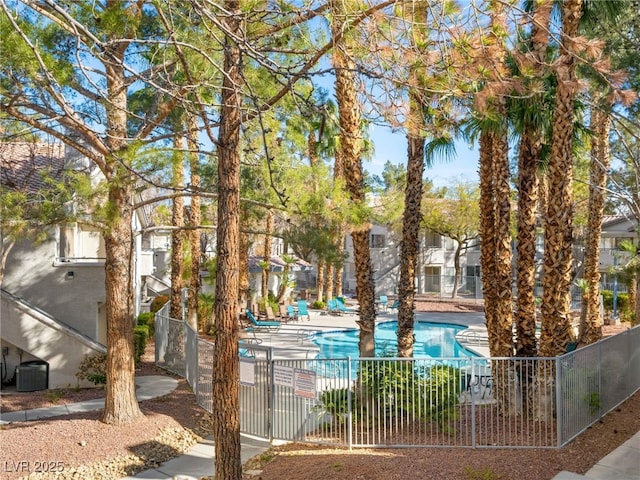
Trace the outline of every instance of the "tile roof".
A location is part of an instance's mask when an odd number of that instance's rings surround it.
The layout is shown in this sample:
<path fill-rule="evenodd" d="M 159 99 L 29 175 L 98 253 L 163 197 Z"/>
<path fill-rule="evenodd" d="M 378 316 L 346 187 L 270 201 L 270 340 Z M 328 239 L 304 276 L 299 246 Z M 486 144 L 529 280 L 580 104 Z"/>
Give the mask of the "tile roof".
<path fill-rule="evenodd" d="M 21 191 L 28 193 L 34 193 L 46 186 L 45 177 L 50 176 L 55 179 L 61 179 L 65 170 L 65 145 L 57 143 L 28 143 L 24 142 L 0 143 L 0 183 L 3 188 Z"/>

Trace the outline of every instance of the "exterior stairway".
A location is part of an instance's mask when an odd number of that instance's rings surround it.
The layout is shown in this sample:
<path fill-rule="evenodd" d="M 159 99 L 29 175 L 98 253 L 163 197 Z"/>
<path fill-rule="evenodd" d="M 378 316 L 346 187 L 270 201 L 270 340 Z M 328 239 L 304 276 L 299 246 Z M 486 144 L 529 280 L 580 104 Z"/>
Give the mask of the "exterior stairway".
<path fill-rule="evenodd" d="M 101 344 L 51 316 L 45 312 L 31 305 L 1 288 L 0 316 L 2 323 L 2 339 L 29 354 L 49 364 L 49 371 L 48 384 L 49 388 L 58 388 L 77 385 L 78 381 L 75 376 L 79 365 L 86 355 L 106 352 L 105 347 Z"/>

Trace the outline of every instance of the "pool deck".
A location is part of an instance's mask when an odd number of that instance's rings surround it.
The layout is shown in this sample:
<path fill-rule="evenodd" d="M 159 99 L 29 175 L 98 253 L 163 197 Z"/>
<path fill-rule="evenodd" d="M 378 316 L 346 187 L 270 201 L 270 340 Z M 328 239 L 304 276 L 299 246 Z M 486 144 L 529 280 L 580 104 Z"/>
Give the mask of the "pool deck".
<path fill-rule="evenodd" d="M 275 359 L 305 359 L 314 358 L 319 352 L 318 346 L 313 343 L 313 337 L 316 333 L 352 329 L 358 329 L 356 314 L 332 315 L 325 311 L 309 310 L 310 320 L 305 319 L 294 322 L 283 323 L 277 332 L 251 332 L 245 335 L 250 343 L 256 340 L 263 346 L 273 347 L 273 354 Z M 415 312 L 415 322 L 423 321 L 428 322 L 455 324 L 469 327 L 458 334 L 457 339 L 462 346 L 484 357 L 489 356 L 484 314 L 479 312 L 462 312 L 458 313 L 442 312 Z M 383 312 L 377 315 L 375 323 L 397 320 L 397 313 Z"/>

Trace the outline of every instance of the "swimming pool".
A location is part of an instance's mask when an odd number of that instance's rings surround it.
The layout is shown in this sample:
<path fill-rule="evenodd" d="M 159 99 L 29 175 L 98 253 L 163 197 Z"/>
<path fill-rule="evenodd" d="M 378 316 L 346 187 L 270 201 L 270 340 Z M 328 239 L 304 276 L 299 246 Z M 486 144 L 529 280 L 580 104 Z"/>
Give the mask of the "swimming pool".
<path fill-rule="evenodd" d="M 456 334 L 467 327 L 451 324 L 427 322 L 414 322 L 414 329 L 415 340 L 414 347 L 414 358 L 459 358 L 474 357 L 478 355 L 460 345 L 456 340 Z M 359 329 L 336 331 L 317 334 L 313 341 L 321 349 L 317 358 L 321 359 L 350 357 L 355 358 L 359 357 Z M 397 321 L 377 323 L 375 333 L 375 346 L 376 356 L 396 357 L 397 353 Z"/>

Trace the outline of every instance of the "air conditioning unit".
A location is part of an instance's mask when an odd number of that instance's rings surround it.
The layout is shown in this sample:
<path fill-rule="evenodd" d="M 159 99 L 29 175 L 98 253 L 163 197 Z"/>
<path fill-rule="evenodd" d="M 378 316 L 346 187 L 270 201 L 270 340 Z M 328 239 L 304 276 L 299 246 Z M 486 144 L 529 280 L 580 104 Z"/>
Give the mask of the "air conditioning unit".
<path fill-rule="evenodd" d="M 17 366 L 16 371 L 16 391 L 21 392 L 28 392 L 48 389 L 49 365 L 46 361 L 39 360 L 24 362 Z"/>

